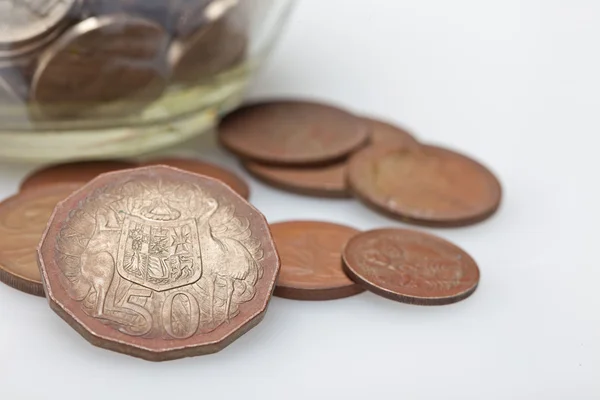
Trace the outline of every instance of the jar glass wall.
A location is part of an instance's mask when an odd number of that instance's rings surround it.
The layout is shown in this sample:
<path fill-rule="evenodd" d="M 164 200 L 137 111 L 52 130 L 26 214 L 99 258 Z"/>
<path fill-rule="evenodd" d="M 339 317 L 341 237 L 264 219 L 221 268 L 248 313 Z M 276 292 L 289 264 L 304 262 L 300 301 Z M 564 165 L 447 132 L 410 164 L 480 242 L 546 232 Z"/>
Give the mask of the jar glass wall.
<path fill-rule="evenodd" d="M 250 77 L 263 60 L 287 19 L 292 0 L 0 0 L 0 134 L 0 160 L 52 161 L 135 156 L 178 143 L 212 128 L 220 116 L 239 104 Z"/>

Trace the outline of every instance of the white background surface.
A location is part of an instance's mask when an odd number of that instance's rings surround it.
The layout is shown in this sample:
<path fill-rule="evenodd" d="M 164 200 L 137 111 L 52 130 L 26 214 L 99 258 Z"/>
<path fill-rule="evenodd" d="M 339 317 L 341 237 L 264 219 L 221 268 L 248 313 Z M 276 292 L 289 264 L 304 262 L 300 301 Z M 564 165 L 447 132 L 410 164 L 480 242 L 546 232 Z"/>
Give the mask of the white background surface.
<path fill-rule="evenodd" d="M 252 91 L 252 96 L 309 96 L 332 101 L 362 113 L 382 116 L 413 129 L 422 140 L 446 144 L 479 158 L 500 176 L 506 190 L 502 209 L 493 219 L 474 227 L 454 230 L 432 230 L 469 251 L 480 264 L 483 281 L 473 297 L 456 305 L 434 308 L 408 306 L 366 294 L 333 302 L 305 303 L 275 298 L 263 323 L 219 354 L 158 364 L 127 357 L 91 346 L 49 309 L 45 301 L 0 285 L 0 399 L 223 399 L 367 399 L 600 399 L 600 322 L 598 234 L 600 201 L 598 152 L 600 69 L 600 2 L 593 0 L 300 0 L 290 25 Z M 251 180 L 254 202 L 272 222 L 296 218 L 337 221 L 365 229 L 398 224 L 373 213 L 353 201 L 325 201 L 281 193 Z M 8 197 L 31 167 L 1 166 L 0 194 Z M 206 158 L 237 169 L 237 163 L 204 140 Z"/>

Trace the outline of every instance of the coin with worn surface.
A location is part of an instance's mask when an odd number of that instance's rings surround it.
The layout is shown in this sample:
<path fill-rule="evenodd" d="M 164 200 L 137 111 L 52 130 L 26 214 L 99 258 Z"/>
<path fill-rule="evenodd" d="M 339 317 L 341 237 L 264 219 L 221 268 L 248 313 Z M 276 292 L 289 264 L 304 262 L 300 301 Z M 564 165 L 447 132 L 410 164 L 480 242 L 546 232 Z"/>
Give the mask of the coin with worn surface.
<path fill-rule="evenodd" d="M 124 115 L 141 110 L 160 95 L 166 86 L 170 72 L 165 58 L 169 37 L 160 25 L 142 18 L 124 15 L 110 15 L 89 18 L 72 27 L 42 52 L 32 83 L 32 98 L 45 114 L 58 117 L 71 117 L 79 114 Z"/>
<path fill-rule="evenodd" d="M 35 40 L 53 29 L 67 18 L 69 14 L 80 2 L 76 0 L 29 0 L 25 1 L 9 0 L 0 0 L 0 29 L 2 33 L 0 36 L 0 47 L 4 48 L 17 46 Z"/>
<path fill-rule="evenodd" d="M 39 270 L 36 250 L 49 219 L 57 203 L 66 198 L 81 186 L 70 184 L 62 184 L 60 185 L 50 185 L 19 193 L 7 199 L 0 203 L 0 281 L 24 292 L 44 297 L 44 292 Z"/>
<path fill-rule="evenodd" d="M 244 107 L 225 117 L 219 128 L 219 137 L 221 144 L 232 152 L 243 158 L 270 164 L 305 166 L 332 163 L 341 160 L 365 144 L 369 136 L 368 126 L 364 121 L 342 110 L 321 104 L 297 101 L 280 101 L 256 104 Z"/>
<path fill-rule="evenodd" d="M 86 185 L 57 206 L 39 247 L 39 260 L 45 291 L 52 309 L 94 345 L 154 361 L 160 361 L 215 352 L 222 349 L 258 323 L 263 317 L 275 285 L 280 263 L 266 220 L 262 214 L 223 183 L 211 178 L 164 166 L 152 166 L 103 174 Z"/>
<path fill-rule="evenodd" d="M 341 253 L 348 240 L 360 232 L 355 229 L 342 225 L 324 222 L 306 221 L 292 221 L 272 224 L 271 229 L 281 260 L 281 270 L 275 291 L 275 296 L 299 300 L 328 300 L 348 297 L 363 292 L 362 287 L 353 282 L 343 271 Z"/>
<path fill-rule="evenodd" d="M 20 186 L 20 191 L 38 187 L 44 185 L 60 183 L 77 183 L 84 184 L 101 174 L 107 172 L 136 167 L 134 163 L 123 161 L 86 161 L 84 162 L 77 162 L 53 165 L 35 171 L 23 180 Z"/>
<path fill-rule="evenodd" d="M 417 151 L 383 145 L 370 147 L 359 152 L 352 157 L 348 166 L 348 177 L 351 188 L 356 195 L 367 204 L 378 210 L 408 222 L 434 226 L 463 226 L 479 222 L 494 214 L 500 204 L 502 191 L 500 183 L 489 170 L 477 162 L 458 153 L 438 147 L 424 145 Z"/>
<path fill-rule="evenodd" d="M 410 149 L 418 148 L 420 145 L 414 136 L 406 130 L 402 128 L 392 124 L 374 119 L 369 118 L 365 118 L 365 121 L 370 125 L 371 140 L 371 144 L 378 145 L 383 145 L 399 147 Z"/>
<path fill-rule="evenodd" d="M 343 252 L 344 267 L 349 276 L 370 291 L 387 298 L 411 304 L 426 305 L 443 305 L 457 302 L 468 297 L 476 290 L 480 277 L 479 269 L 475 261 L 464 251 L 453 244 L 435 236 L 419 232 L 401 229 L 381 229 L 362 233 L 349 240 Z"/>
<path fill-rule="evenodd" d="M 184 38 L 174 40 L 170 46 L 168 57 L 173 73 L 173 80 L 192 83 L 213 77 L 217 74 L 233 67 L 242 62 L 245 57 L 248 41 L 245 35 L 237 30 L 227 17 L 199 28 L 196 32 Z"/>
<path fill-rule="evenodd" d="M 228 185 L 243 198 L 248 199 L 250 195 L 250 190 L 246 182 L 234 173 L 217 165 L 193 159 L 183 158 L 164 158 L 147 161 L 141 165 L 165 165 L 177 168 L 191 172 L 211 177 L 221 181 Z"/>
<path fill-rule="evenodd" d="M 346 180 L 346 163 L 339 163 L 321 167 L 305 168 L 283 167 L 267 165 L 251 162 L 244 162 L 244 167 L 254 176 L 268 184 L 283 190 L 305 195 L 321 197 L 341 198 L 350 197 L 350 194 Z"/>

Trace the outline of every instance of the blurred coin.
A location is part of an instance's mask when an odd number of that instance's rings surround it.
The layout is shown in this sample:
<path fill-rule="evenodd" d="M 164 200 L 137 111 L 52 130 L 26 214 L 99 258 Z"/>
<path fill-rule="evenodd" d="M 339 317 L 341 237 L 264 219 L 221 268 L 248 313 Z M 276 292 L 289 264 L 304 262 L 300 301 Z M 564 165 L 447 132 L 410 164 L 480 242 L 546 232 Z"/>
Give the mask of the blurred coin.
<path fill-rule="evenodd" d="M 222 145 L 240 157 L 268 164 L 294 166 L 305 166 L 334 163 L 343 159 L 366 143 L 368 139 L 368 128 L 364 121 L 340 109 L 322 104 L 298 101 L 277 101 L 256 104 L 244 107 L 225 117 L 219 128 L 219 138 Z"/>
<path fill-rule="evenodd" d="M 370 125 L 371 139 L 371 143 L 375 145 L 382 144 L 396 147 L 400 146 L 408 148 L 418 148 L 420 144 L 413 135 L 404 129 L 386 122 L 383 122 L 375 119 L 365 118 L 365 121 Z"/>
<path fill-rule="evenodd" d="M 87 113 L 105 115 L 126 115 L 142 109 L 159 96 L 166 86 L 169 74 L 165 58 L 168 37 L 163 29 L 155 23 L 141 18 L 124 15 L 112 15 L 89 18 L 72 27 L 62 36 L 45 50 L 41 57 L 33 79 L 32 90 L 33 99 L 45 114 L 58 117 L 68 117 Z"/>
<path fill-rule="evenodd" d="M 237 31 L 232 23 L 225 18 L 202 27 L 194 33 L 187 37 L 174 40 L 170 46 L 168 58 L 172 68 L 174 79 L 180 82 L 187 82 L 191 83 L 210 78 L 235 66 L 244 60 L 247 46 L 247 37 L 242 33 Z"/>
<path fill-rule="evenodd" d="M 387 298 L 406 303 L 422 305 L 443 305 L 457 302 L 468 297 L 476 290 L 480 277 L 479 269 L 475 261 L 464 251 L 451 243 L 429 234 L 401 229 L 380 229 L 359 234 L 350 239 L 343 252 L 344 267 L 349 276 L 368 290 Z"/>
<path fill-rule="evenodd" d="M 350 227 L 331 223 L 308 221 L 295 221 L 271 224 L 271 230 L 281 261 L 281 269 L 274 294 L 281 297 L 299 300 L 329 300 L 347 297 L 363 292 L 362 288 L 349 279 L 343 271 L 341 253 L 348 240 L 360 232 Z"/>
<path fill-rule="evenodd" d="M 54 165 L 35 171 L 23 180 L 20 186 L 20 191 L 39 188 L 37 187 L 59 183 L 78 183 L 85 184 L 102 173 L 131 168 L 135 167 L 137 164 L 123 161 L 87 161 L 85 162 L 77 162 Z"/>
<path fill-rule="evenodd" d="M 380 145 L 367 148 L 355 154 L 350 160 L 348 166 L 348 177 L 350 186 L 355 195 L 368 205 L 391 216 L 413 223 L 435 226 L 463 226 L 479 222 L 494 214 L 500 205 L 502 190 L 497 178 L 486 168 L 474 160 L 452 151 L 438 147 L 423 145 L 417 152 L 404 147 L 396 148 L 385 145 Z"/>
<path fill-rule="evenodd" d="M 72 12 L 73 8 L 79 5 L 79 1 L 74 0 L 0 0 L 0 29 L 2 33 L 0 36 L 0 48 L 8 48 L 18 46 L 28 42 L 34 41 L 45 34 L 50 31 L 62 22 Z"/>
<path fill-rule="evenodd" d="M 198 160 L 182 158 L 164 158 L 162 159 L 156 159 L 145 162 L 141 165 L 164 165 L 211 177 L 219 180 L 228 185 L 243 198 L 248 199 L 250 195 L 250 190 L 246 182 L 234 173 L 217 165 Z"/>
<path fill-rule="evenodd" d="M 61 185 L 48 185 L 16 194 L 0 203 L 0 280 L 10 286 L 27 293 L 44 297 L 44 291 L 38 266 L 36 250 L 49 219 L 57 203 L 63 200 L 81 185 L 63 184 Z"/>
<path fill-rule="evenodd" d="M 186 37 L 195 32 L 204 25 L 218 20 L 222 18 L 226 15 L 238 5 L 239 0 L 179 0 L 178 14 L 174 26 L 176 36 L 181 37 Z"/>
<path fill-rule="evenodd" d="M 346 180 L 346 162 L 327 166 L 310 168 L 305 168 L 283 167 L 267 165 L 251 162 L 246 162 L 242 165 L 254 176 L 268 184 L 283 190 L 305 195 L 321 197 L 342 198 L 351 196 L 349 190 Z"/>

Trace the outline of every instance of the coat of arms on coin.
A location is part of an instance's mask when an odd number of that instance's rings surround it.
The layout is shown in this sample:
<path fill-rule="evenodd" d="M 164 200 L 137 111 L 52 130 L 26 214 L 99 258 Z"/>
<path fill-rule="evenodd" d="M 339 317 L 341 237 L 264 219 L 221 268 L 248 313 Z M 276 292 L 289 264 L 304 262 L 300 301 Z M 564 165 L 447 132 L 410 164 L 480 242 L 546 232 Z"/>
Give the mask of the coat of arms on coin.
<path fill-rule="evenodd" d="M 258 211 L 224 184 L 216 180 L 169 167 L 154 166 L 103 174 L 58 205 L 40 245 L 39 254 L 42 277 L 51 307 L 93 344 L 146 359 L 159 361 L 219 351 L 261 320 L 273 291 L 280 264 L 266 220 Z"/>

